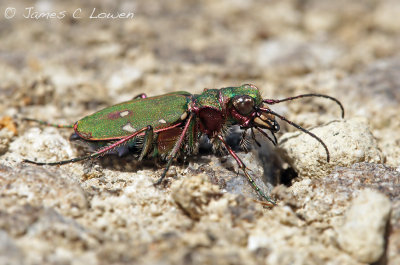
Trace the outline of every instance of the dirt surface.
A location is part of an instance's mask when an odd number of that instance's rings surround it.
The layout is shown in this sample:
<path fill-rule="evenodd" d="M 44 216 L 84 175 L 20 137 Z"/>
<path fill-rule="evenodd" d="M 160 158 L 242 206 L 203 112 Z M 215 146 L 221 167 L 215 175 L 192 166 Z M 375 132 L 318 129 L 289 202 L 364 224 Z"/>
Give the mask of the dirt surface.
<path fill-rule="evenodd" d="M 330 1 L 326 0 L 236 1 L 161 1 L 157 4 L 149 1 L 41 1 L 1 1 L 0 10 L 0 264 L 373 264 L 400 264 L 400 22 L 400 2 L 396 0 Z M 327 163 L 327 152 L 317 140 L 280 120 L 279 145 L 275 148 L 260 134 L 255 135 L 262 147 L 252 144 L 248 153 L 239 149 L 238 154 L 247 165 L 258 186 L 277 201 L 275 208 L 266 207 L 249 184 L 233 158 L 225 154 L 213 155 L 205 142 L 201 154 L 173 163 L 162 186 L 153 187 L 166 165 L 150 161 L 137 162 L 132 156 L 109 155 L 99 159 L 60 166 L 39 166 L 23 163 L 23 159 L 42 161 L 57 161 L 87 154 L 86 144 L 69 141 L 72 129 L 59 129 L 22 121 L 23 116 L 63 124 L 70 124 L 100 109 L 130 99 L 143 92 L 150 96 L 182 90 L 198 95 L 205 88 L 236 86 L 250 82 L 260 88 L 263 98 L 278 99 L 306 93 L 321 93 L 336 97 L 345 107 L 345 118 L 341 118 L 340 108 L 331 100 L 320 98 L 301 99 L 270 106 L 273 110 L 314 133 L 327 145 L 331 160 Z M 230 134 L 229 141 L 236 151 L 239 131 Z"/>

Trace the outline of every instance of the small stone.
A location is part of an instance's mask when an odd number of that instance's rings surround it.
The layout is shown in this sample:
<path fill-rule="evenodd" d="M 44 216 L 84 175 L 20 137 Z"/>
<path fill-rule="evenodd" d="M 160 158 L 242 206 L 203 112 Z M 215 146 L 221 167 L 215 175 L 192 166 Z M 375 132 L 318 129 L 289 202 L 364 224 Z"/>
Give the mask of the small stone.
<path fill-rule="evenodd" d="M 221 193 L 219 190 L 218 186 L 214 185 L 207 181 L 207 176 L 196 176 L 189 178 L 174 182 L 172 189 L 172 197 L 177 204 L 193 219 L 198 220 L 201 216 L 203 212 L 204 207 L 213 199 L 221 197 Z"/>
<path fill-rule="evenodd" d="M 361 262 L 368 263 L 372 263 L 377 262 L 384 252 L 385 242 L 384 236 L 385 232 L 385 228 L 388 221 L 391 205 L 390 201 L 387 197 L 376 191 L 367 189 L 359 193 L 359 195 L 353 201 L 345 216 L 344 225 L 338 228 L 338 242 L 342 249 Z"/>
<path fill-rule="evenodd" d="M 362 119 L 355 118 L 348 120 L 335 121 L 323 126 L 309 130 L 321 139 L 326 145 L 329 151 L 330 157 L 330 163 L 327 162 L 327 154 L 324 148 L 317 140 L 306 134 L 297 132 L 284 134 L 280 139 L 280 151 L 284 158 L 301 177 L 323 177 L 328 175 L 337 166 L 350 166 L 355 163 L 360 162 L 367 162 L 382 163 L 384 160 L 383 156 L 377 145 L 375 138 L 371 133 L 366 122 Z"/>

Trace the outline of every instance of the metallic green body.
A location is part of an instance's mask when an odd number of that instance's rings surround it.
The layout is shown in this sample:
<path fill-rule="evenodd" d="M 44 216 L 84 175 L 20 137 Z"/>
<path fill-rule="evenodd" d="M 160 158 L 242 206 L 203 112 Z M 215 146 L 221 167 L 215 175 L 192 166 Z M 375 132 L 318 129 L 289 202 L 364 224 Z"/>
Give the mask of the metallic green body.
<path fill-rule="evenodd" d="M 246 95 L 251 97 L 255 99 L 255 104 L 258 105 L 263 101 L 258 88 L 252 85 L 247 84 L 237 87 L 227 87 L 219 89 L 205 89 L 202 94 L 194 95 L 195 106 L 199 108 L 203 107 L 212 108 L 222 111 L 228 106 L 230 100 L 236 96 L 242 95 Z"/>
<path fill-rule="evenodd" d="M 196 95 L 194 95 L 194 105 L 198 108 L 212 108 L 217 110 L 222 111 L 222 107 L 219 101 L 219 89 L 205 89 L 202 94 Z"/>
<path fill-rule="evenodd" d="M 219 89 L 221 96 L 223 99 L 224 103 L 228 103 L 233 97 L 240 95 L 246 95 L 252 97 L 255 101 L 255 105 L 259 106 L 262 102 L 262 98 L 258 88 L 252 85 L 247 84 L 239 87 L 228 87 Z"/>
<path fill-rule="evenodd" d="M 145 98 L 139 98 L 108 107 L 93 114 L 85 117 L 77 122 L 74 127 L 77 134 L 85 140 L 102 141 L 120 139 L 129 135 L 147 126 L 152 126 L 155 132 L 182 123 L 186 113 L 192 110 L 197 111 L 200 128 L 202 122 L 220 125 L 233 125 L 236 121 L 225 112 L 230 100 L 237 95 L 247 95 L 254 98 L 256 104 L 260 104 L 262 99 L 258 89 L 251 85 L 243 85 L 239 87 L 229 87 L 218 89 L 205 89 L 202 94 L 193 95 L 188 92 L 181 91 L 153 97 Z M 188 144 L 191 149 L 197 140 L 196 127 L 193 121 L 188 136 Z M 206 124 L 202 127 L 210 127 L 210 124 Z M 203 117 L 202 114 L 209 115 Z M 218 126 L 215 130 L 219 130 Z"/>
<path fill-rule="evenodd" d="M 155 131 L 172 126 L 173 125 L 182 122 L 181 117 L 188 109 L 188 104 L 190 101 L 190 94 L 186 92 L 177 92 L 159 96 L 140 99 L 135 99 L 112 106 L 99 111 L 80 120 L 75 125 L 75 132 L 85 140 L 110 140 L 123 138 L 149 125 L 153 127 Z"/>

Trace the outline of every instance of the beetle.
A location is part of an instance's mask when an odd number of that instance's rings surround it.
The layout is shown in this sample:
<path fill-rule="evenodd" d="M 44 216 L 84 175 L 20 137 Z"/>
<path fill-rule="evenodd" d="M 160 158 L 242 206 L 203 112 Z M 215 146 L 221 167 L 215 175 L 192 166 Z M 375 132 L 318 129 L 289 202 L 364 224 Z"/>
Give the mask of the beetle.
<path fill-rule="evenodd" d="M 189 156 L 197 153 L 201 136 L 206 135 L 216 149 L 224 147 L 235 160 L 253 188 L 261 198 L 275 205 L 275 202 L 260 189 L 248 172 L 248 168 L 227 143 L 225 139 L 229 128 L 234 125 L 239 125 L 244 131 L 242 141 L 245 137 L 246 133 L 249 129 L 253 140 L 258 144 L 254 134 L 254 128 L 275 145 L 277 145 L 275 134 L 280 128 L 276 118 L 284 121 L 314 138 L 322 145 L 326 152 L 328 163 L 330 159 L 329 151 L 325 143 L 316 135 L 272 110 L 267 106 L 283 102 L 306 97 L 322 97 L 332 100 L 338 104 L 344 118 L 344 109 L 340 101 L 333 97 L 321 94 L 304 94 L 279 100 L 273 99 L 263 99 L 258 88 L 251 84 L 246 84 L 236 87 L 227 87 L 219 89 L 205 89 L 200 95 L 182 91 L 151 97 L 141 94 L 128 101 L 101 110 L 78 121 L 72 125 L 60 125 L 29 118 L 24 120 L 39 122 L 44 125 L 54 126 L 60 128 L 73 128 L 77 137 L 90 143 L 96 143 L 101 147 L 91 154 L 57 162 L 37 162 L 30 160 L 24 160 L 24 162 L 40 165 L 61 165 L 95 158 L 101 156 L 127 144 L 134 147 L 139 161 L 147 157 L 162 157 L 167 163 L 162 175 L 154 185 L 160 184 L 164 179 L 173 160 L 178 156 Z M 272 138 L 271 138 L 264 130 L 270 131 Z"/>

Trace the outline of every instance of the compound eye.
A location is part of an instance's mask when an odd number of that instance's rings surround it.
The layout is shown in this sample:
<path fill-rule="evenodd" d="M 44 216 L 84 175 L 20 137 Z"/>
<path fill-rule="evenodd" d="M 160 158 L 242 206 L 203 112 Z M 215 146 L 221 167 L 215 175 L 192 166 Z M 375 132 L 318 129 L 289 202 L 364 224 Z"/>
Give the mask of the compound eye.
<path fill-rule="evenodd" d="M 238 96 L 233 99 L 233 105 L 238 112 L 242 115 L 247 115 L 251 113 L 254 109 L 254 100 L 253 98 L 249 96 L 244 95 L 242 96 Z"/>

